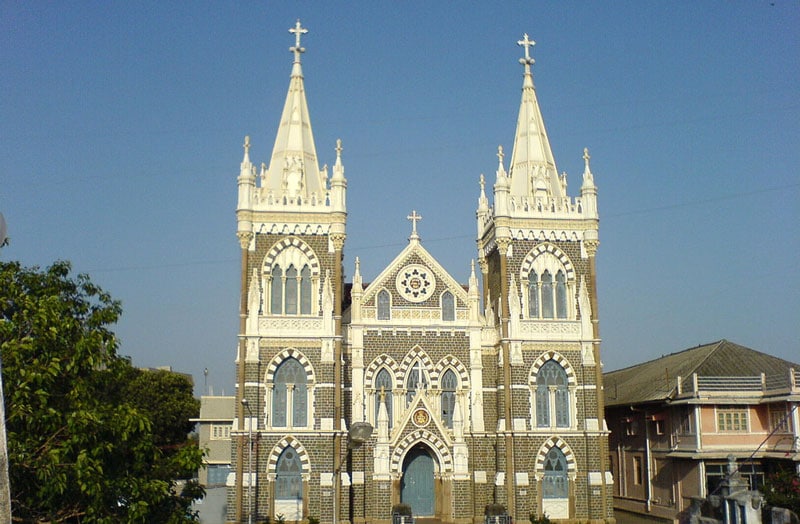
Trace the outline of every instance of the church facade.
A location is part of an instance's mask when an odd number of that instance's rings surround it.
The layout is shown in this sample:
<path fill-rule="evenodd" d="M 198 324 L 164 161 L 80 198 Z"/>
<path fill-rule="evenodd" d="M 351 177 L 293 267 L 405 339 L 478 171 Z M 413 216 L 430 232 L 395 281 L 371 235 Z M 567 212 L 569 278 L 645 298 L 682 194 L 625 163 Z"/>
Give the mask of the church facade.
<path fill-rule="evenodd" d="M 568 197 L 566 175 L 557 172 L 533 84 L 528 35 L 518 43 L 524 48 L 522 98 L 512 154 L 508 163 L 501 148 L 494 185 L 488 189 L 482 175 L 477 210 L 477 262 L 466 285 L 455 280 L 425 248 L 417 232 L 418 214 L 412 211 L 409 244 L 367 285 L 356 258 L 351 284 L 343 280 L 343 251 L 347 237 L 346 181 L 340 142 L 332 168 L 319 167 L 304 87 L 301 37 L 307 31 L 297 22 L 288 92 L 269 163 L 258 168 L 249 158 L 250 140 L 246 137 L 238 184 L 237 233 L 241 249 L 241 291 L 235 416 L 232 434 L 232 470 L 228 480 L 228 522 L 284 518 L 287 522 L 390 523 L 394 506 L 406 504 L 420 522 L 482 523 L 487 504 L 502 505 L 517 523 L 546 515 L 552 519 L 601 522 L 612 518 L 611 480 L 601 390 L 595 259 L 598 242 L 597 193 L 586 152 L 580 197 Z"/>

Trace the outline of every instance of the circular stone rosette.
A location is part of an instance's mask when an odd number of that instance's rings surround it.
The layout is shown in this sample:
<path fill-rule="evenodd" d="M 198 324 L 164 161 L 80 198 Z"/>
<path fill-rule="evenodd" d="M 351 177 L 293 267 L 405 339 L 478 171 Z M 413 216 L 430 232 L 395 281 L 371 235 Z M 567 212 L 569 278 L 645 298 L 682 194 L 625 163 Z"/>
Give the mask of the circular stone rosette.
<path fill-rule="evenodd" d="M 415 425 L 419 427 L 423 427 L 428 425 L 430 421 L 430 416 L 428 412 L 423 408 L 419 408 L 414 412 L 412 416 L 412 420 Z"/>
<path fill-rule="evenodd" d="M 436 281 L 434 275 L 427 267 L 416 264 L 410 264 L 401 269 L 397 275 L 396 280 L 396 286 L 397 290 L 402 297 L 411 302 L 418 303 L 427 300 L 432 294 L 435 288 Z"/>

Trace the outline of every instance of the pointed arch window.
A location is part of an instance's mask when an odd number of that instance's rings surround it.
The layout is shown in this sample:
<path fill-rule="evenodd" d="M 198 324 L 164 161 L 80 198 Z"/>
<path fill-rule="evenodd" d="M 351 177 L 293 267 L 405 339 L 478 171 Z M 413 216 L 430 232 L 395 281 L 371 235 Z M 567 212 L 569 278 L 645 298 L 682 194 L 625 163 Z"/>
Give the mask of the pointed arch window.
<path fill-rule="evenodd" d="M 383 394 L 383 401 L 387 411 L 390 429 L 393 425 L 392 406 L 392 388 L 393 380 L 391 375 L 386 368 L 382 368 L 378 373 L 374 382 L 375 392 L 375 421 L 377 426 L 379 410 L 381 402 L 381 397 Z"/>
<path fill-rule="evenodd" d="M 556 275 L 556 291 L 555 299 L 556 305 L 556 318 L 563 319 L 567 318 L 567 301 L 566 278 L 563 271 L 559 270 Z"/>
<path fill-rule="evenodd" d="M 455 373 L 452 369 L 448 369 L 441 378 L 441 419 L 448 428 L 453 428 L 453 414 L 457 408 L 456 403 L 456 394 L 458 383 L 457 377 Z"/>
<path fill-rule="evenodd" d="M 283 310 L 282 308 L 283 302 L 283 273 L 281 268 L 279 265 L 275 265 L 271 271 L 271 295 L 270 310 L 272 314 L 282 314 Z"/>
<path fill-rule="evenodd" d="M 377 320 L 390 320 L 390 311 L 391 299 L 390 295 L 388 291 L 384 289 L 379 292 L 377 298 Z"/>
<path fill-rule="evenodd" d="M 539 318 L 540 314 L 539 299 L 539 282 L 537 273 L 533 270 L 529 275 L 529 286 L 528 290 L 529 296 L 529 318 Z"/>
<path fill-rule="evenodd" d="M 454 297 L 452 293 L 447 291 L 441 296 L 442 321 L 455 321 L 455 301 Z"/>
<path fill-rule="evenodd" d="M 542 318 L 550 319 L 554 318 L 553 295 L 553 281 L 551 273 L 547 270 L 545 270 L 541 279 L 541 294 Z"/>
<path fill-rule="evenodd" d="M 290 265 L 286 272 L 285 287 L 285 312 L 290 315 L 297 314 L 298 296 L 298 273 L 294 265 Z"/>
<path fill-rule="evenodd" d="M 568 498 L 569 489 L 567 460 L 563 452 L 558 447 L 553 447 L 547 453 L 544 464 L 544 473 L 542 491 L 542 497 L 548 499 L 559 498 L 563 499 Z"/>
<path fill-rule="evenodd" d="M 561 428 L 570 426 L 570 415 L 569 410 L 570 400 L 567 373 L 559 363 L 551 359 L 544 363 L 537 373 L 535 398 L 536 406 L 536 426 L 542 428 L 548 428 L 553 426 Z"/>
<path fill-rule="evenodd" d="M 305 427 L 307 423 L 307 376 L 306 371 L 302 364 L 295 358 L 288 358 L 280 364 L 274 375 L 272 417 L 272 427 Z"/>
<path fill-rule="evenodd" d="M 295 449 L 291 447 L 287 447 L 281 454 L 278 459 L 276 465 L 275 494 L 275 498 L 281 500 L 302 500 L 303 496 L 302 467 L 302 463 Z"/>
<path fill-rule="evenodd" d="M 428 383 L 428 379 L 421 361 L 418 360 L 409 368 L 406 380 L 406 405 L 410 404 L 418 389 L 423 390 L 427 389 Z"/>
<path fill-rule="evenodd" d="M 312 291 L 311 275 L 311 271 L 308 265 L 305 265 L 301 271 L 300 275 L 300 313 L 306 315 L 311 314 L 312 310 L 312 299 L 311 295 Z"/>

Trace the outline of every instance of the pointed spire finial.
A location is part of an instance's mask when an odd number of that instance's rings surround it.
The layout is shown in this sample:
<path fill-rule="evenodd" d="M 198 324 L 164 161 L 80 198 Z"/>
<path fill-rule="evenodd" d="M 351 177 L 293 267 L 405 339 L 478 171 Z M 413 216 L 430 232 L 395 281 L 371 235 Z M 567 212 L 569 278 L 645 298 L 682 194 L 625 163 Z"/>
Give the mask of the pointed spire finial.
<path fill-rule="evenodd" d="M 290 48 L 290 52 L 294 53 L 296 63 L 300 63 L 300 55 L 305 52 L 305 48 L 301 47 L 301 35 L 307 33 L 308 33 L 308 29 L 302 27 L 299 19 L 298 19 L 294 28 L 290 28 L 288 32 L 295 34 L 295 45 Z"/>
<path fill-rule="evenodd" d="M 423 217 L 417 214 L 416 210 L 412 210 L 412 214 L 406 217 L 412 222 L 412 233 L 408 240 L 418 240 L 419 236 L 417 232 L 417 221 L 421 220 Z"/>
<path fill-rule="evenodd" d="M 585 162 L 585 167 L 586 171 L 590 171 L 589 164 L 590 156 L 588 150 L 588 148 L 584 148 L 584 151 L 583 158 Z"/>
<path fill-rule="evenodd" d="M 336 143 L 336 147 L 335 149 L 337 157 L 337 162 L 339 162 L 341 158 L 341 154 L 343 150 L 342 145 L 342 140 L 337 138 Z"/>
<path fill-rule="evenodd" d="M 503 170 L 503 166 L 504 156 L 503 147 L 500 145 L 498 148 L 497 156 L 499 161 L 499 168 Z"/>
<path fill-rule="evenodd" d="M 248 162 L 250 161 L 249 156 L 249 151 L 251 146 L 250 142 L 250 138 L 248 134 L 247 136 L 246 134 L 245 139 L 243 146 L 244 150 L 244 157 L 243 162 Z"/>

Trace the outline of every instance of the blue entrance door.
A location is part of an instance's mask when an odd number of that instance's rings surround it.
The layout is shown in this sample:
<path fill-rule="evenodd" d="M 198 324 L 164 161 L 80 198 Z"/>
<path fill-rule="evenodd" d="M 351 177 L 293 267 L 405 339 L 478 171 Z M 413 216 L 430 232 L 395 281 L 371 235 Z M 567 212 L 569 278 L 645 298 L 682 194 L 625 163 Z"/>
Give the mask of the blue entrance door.
<path fill-rule="evenodd" d="M 406 456 L 403 467 L 403 474 L 401 488 L 401 502 L 410 505 L 415 516 L 434 516 L 434 465 L 433 460 L 426 447 L 421 445 L 413 448 Z"/>

